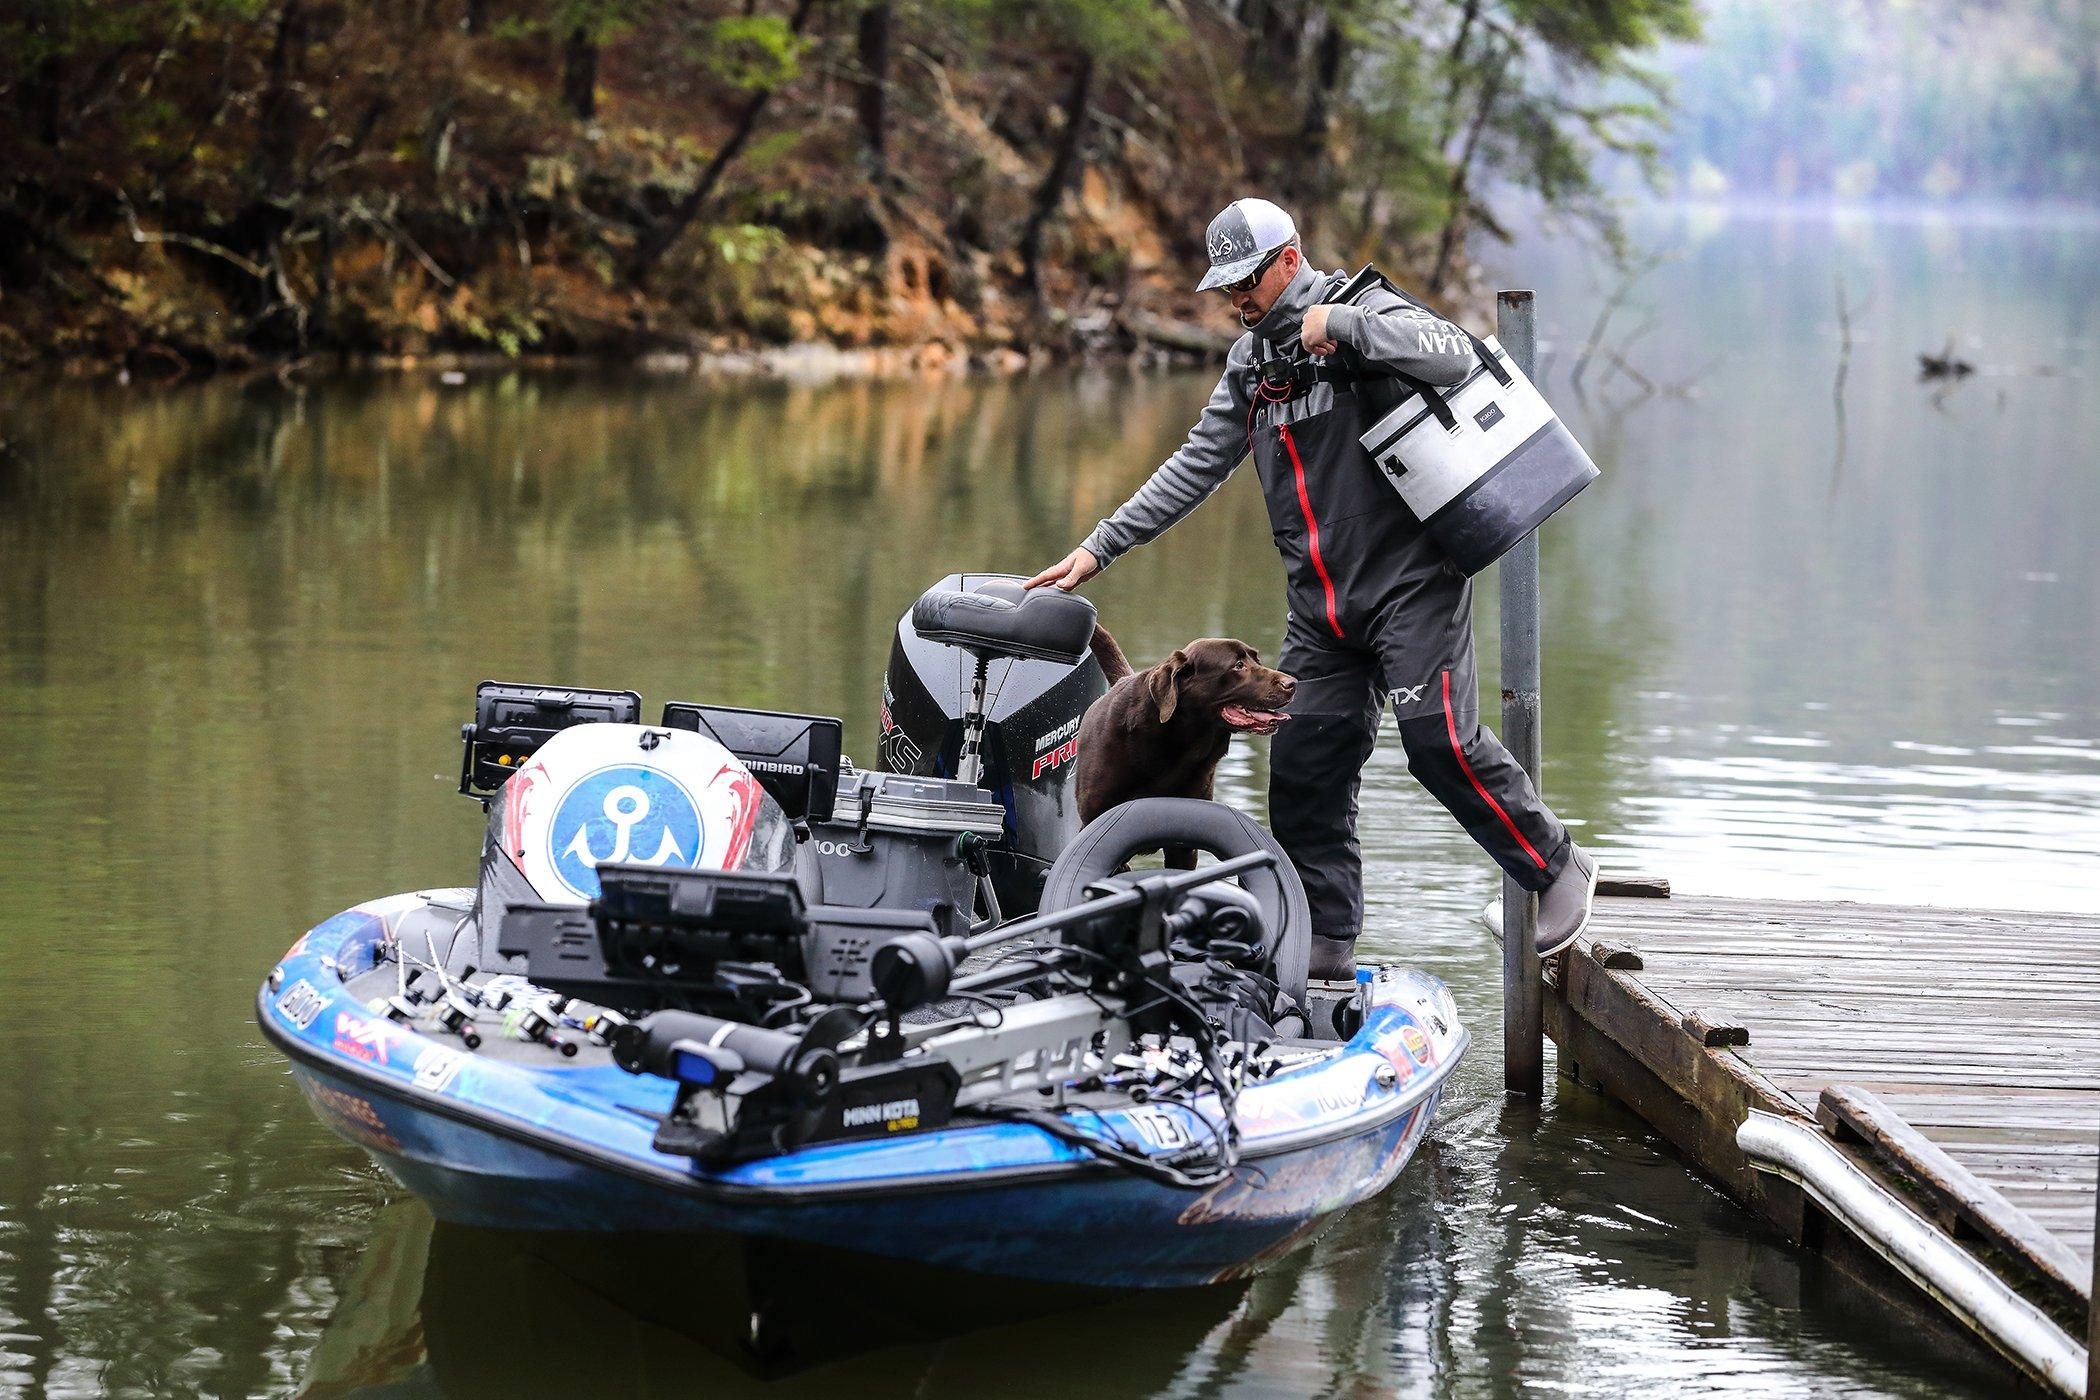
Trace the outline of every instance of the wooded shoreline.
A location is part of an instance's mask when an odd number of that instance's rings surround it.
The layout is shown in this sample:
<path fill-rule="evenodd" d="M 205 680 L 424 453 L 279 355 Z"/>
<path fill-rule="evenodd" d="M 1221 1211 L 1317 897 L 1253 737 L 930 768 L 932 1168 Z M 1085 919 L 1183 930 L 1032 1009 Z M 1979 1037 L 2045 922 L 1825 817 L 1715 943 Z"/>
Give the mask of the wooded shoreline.
<path fill-rule="evenodd" d="M 1593 154 L 1645 149 L 1659 112 L 1606 92 L 1654 44 L 1697 28 L 1693 0 L 1613 0 L 1577 9 L 1467 0 L 586 0 L 29 0 L 0 19 L 0 366 L 67 364 L 166 376 L 293 365 L 322 356 L 747 354 L 793 344 L 1010 360 L 1197 350 L 1216 309 L 1191 291 L 1206 221 L 1230 197 L 1260 191 L 1294 209 L 1315 263 L 1332 267 L 1373 257 L 1435 299 L 1465 297 L 1470 239 L 1501 232 L 1482 190 L 1517 188 L 1612 235 L 1614 217 L 1589 172 Z"/>

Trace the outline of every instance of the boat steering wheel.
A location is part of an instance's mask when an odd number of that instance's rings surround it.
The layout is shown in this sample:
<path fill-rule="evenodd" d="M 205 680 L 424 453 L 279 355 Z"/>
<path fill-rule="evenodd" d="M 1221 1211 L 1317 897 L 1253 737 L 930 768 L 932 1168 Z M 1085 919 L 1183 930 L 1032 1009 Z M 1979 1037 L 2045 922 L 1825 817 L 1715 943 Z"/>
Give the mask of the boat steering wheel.
<path fill-rule="evenodd" d="M 1135 856 L 1170 847 L 1193 848 L 1223 860 L 1264 850 L 1276 856 L 1274 865 L 1247 873 L 1239 882 L 1261 905 L 1266 930 L 1263 951 L 1281 991 L 1297 1000 L 1305 995 L 1310 955 L 1311 921 L 1308 901 L 1294 867 L 1273 835 L 1237 810 L 1212 801 L 1184 798 L 1142 798 L 1114 807 L 1083 828 L 1051 866 L 1039 902 L 1039 913 L 1054 913 L 1082 903 L 1088 887 L 1107 878 Z"/>

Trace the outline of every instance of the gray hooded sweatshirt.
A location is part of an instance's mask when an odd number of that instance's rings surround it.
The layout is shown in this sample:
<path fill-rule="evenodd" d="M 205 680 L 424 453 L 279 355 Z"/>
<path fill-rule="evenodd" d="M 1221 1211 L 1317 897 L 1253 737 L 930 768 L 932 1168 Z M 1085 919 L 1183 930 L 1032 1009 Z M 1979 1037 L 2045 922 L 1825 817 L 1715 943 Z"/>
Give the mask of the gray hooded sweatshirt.
<path fill-rule="evenodd" d="M 1257 363 L 1268 353 L 1303 361 L 1307 357 L 1297 339 L 1305 312 L 1348 281 L 1344 272 L 1323 273 L 1303 264 L 1266 315 L 1236 341 L 1204 411 L 1184 442 L 1119 509 L 1098 524 L 1082 544 L 1105 567 L 1121 554 L 1160 535 L 1217 490 L 1248 455 L 1256 427 L 1271 421 L 1299 419 L 1333 404 L 1329 386 L 1322 384 L 1304 398 L 1286 405 L 1256 404 Z M 1361 296 L 1357 304 L 1334 308 L 1328 319 L 1329 335 L 1371 364 L 1390 367 L 1437 387 L 1459 384 L 1475 361 L 1467 336 L 1457 326 L 1379 287 Z M 1392 509 L 1405 513 L 1405 505 L 1388 490 Z M 1272 516 L 1278 514 L 1279 502 L 1271 501 Z"/>

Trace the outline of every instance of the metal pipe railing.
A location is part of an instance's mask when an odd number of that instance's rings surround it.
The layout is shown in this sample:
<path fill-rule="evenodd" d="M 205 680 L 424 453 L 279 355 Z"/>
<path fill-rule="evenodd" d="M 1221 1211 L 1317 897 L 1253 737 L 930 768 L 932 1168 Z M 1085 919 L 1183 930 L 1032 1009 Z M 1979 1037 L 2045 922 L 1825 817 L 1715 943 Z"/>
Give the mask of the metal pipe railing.
<path fill-rule="evenodd" d="M 2083 1395 L 2089 1367 L 2088 1352 L 2036 1307 L 1937 1228 L 1921 1218 L 1852 1162 L 1828 1137 L 1805 1123 L 1753 1109 L 1736 1132 L 1736 1143 L 1755 1169 L 1795 1182 L 1828 1214 L 1920 1288 L 1924 1289 L 2033 1378 L 2068 1396 Z"/>
<path fill-rule="evenodd" d="M 2094 1271 L 2088 1306 L 2088 1366 L 2086 1386 L 2087 1400 L 2100 1400 L 2100 1181 L 2096 1181 L 2095 1202 L 2095 1217 L 2093 1237 Z"/>

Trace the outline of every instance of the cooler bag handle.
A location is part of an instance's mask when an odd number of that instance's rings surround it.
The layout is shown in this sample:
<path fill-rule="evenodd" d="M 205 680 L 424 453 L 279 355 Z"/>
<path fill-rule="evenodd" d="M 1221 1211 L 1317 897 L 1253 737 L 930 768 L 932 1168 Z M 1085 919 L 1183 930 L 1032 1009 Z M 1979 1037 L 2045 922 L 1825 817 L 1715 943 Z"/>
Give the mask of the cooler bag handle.
<path fill-rule="evenodd" d="M 1400 371 L 1392 371 L 1392 376 L 1421 398 L 1441 427 L 1448 433 L 1456 431 L 1458 426 L 1456 415 L 1449 405 L 1443 393 L 1436 387 Z"/>

